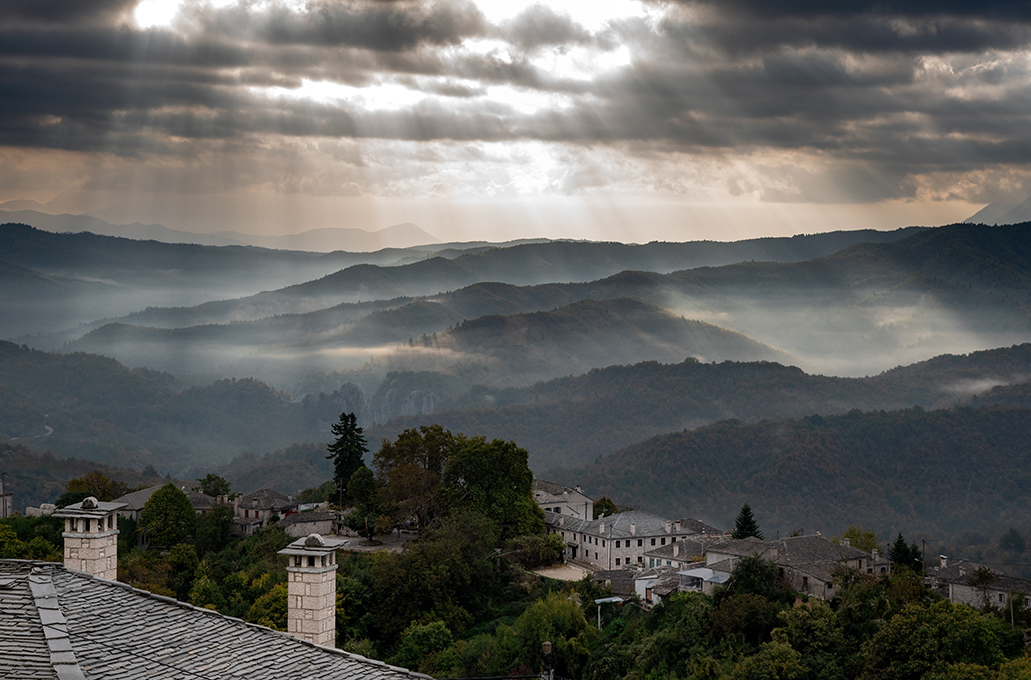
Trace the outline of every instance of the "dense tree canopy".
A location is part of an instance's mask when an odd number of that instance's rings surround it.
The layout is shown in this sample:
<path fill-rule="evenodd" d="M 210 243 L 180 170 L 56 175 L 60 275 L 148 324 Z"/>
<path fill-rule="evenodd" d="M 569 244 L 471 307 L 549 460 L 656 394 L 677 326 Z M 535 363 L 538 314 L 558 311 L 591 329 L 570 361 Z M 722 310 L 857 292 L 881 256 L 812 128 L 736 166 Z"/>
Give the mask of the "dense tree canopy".
<path fill-rule="evenodd" d="M 170 548 L 192 536 L 196 527 L 196 514 L 187 495 L 173 484 L 168 483 L 156 491 L 146 502 L 141 514 L 139 528 L 153 544 Z"/>

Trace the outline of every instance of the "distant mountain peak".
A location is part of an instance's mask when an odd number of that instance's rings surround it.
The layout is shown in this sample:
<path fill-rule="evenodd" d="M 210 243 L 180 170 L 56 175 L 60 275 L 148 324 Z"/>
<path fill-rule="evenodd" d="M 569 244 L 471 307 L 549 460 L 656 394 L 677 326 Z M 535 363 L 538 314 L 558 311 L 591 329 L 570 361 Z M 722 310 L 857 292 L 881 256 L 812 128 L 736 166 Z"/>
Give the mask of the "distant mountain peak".
<path fill-rule="evenodd" d="M 1016 224 L 1031 221 L 1031 195 L 1021 199 L 1014 199 L 992 202 L 964 221 L 964 223 L 993 225 Z"/>

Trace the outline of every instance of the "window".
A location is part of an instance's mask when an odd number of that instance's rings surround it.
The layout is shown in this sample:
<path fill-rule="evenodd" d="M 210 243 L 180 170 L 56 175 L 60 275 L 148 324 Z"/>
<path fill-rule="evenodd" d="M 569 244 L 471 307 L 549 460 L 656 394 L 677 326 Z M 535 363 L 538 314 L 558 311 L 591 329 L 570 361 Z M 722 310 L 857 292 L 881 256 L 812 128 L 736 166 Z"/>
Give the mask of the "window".
<path fill-rule="evenodd" d="M 621 543 L 618 539 L 615 543 L 615 547 L 618 548 L 620 547 L 620 543 Z"/>
<path fill-rule="evenodd" d="M 596 551 L 594 554 L 595 559 L 597 560 L 598 558 L 598 554 Z"/>
<path fill-rule="evenodd" d="M 1001 593 L 1000 592 L 998 596 L 1000 604 L 1005 602 L 1005 594 Z"/>
<path fill-rule="evenodd" d="M 809 586 L 809 581 L 807 576 L 803 576 L 802 583 L 803 590 L 808 590 Z"/>
<path fill-rule="evenodd" d="M 651 540 L 651 546 L 655 546 L 656 544 L 656 540 L 657 539 L 653 538 Z"/>
<path fill-rule="evenodd" d="M 675 542 L 677 541 L 677 537 L 675 536 L 671 538 L 671 543 Z"/>
<path fill-rule="evenodd" d="M 643 565 L 643 556 L 639 556 L 641 555 L 637 556 L 637 561 L 638 563 Z"/>
<path fill-rule="evenodd" d="M 654 563 L 654 558 L 649 558 L 649 568 L 653 568 L 655 566 Z"/>
<path fill-rule="evenodd" d="M 1025 597 L 1024 600 L 1024 604 L 1025 608 L 1031 608 L 1031 597 Z"/>
<path fill-rule="evenodd" d="M 616 566 L 620 566 L 620 558 L 616 558 L 615 563 Z"/>
<path fill-rule="evenodd" d="M 601 542 L 602 547 L 606 547 L 606 542 L 607 541 L 603 540 Z"/>
<path fill-rule="evenodd" d="M 638 539 L 637 541 L 637 545 L 638 547 L 642 547 L 643 545 L 643 539 Z"/>
<path fill-rule="evenodd" d="M 662 539 L 661 537 L 661 545 L 665 545 L 666 544 L 666 540 L 664 536 Z"/>

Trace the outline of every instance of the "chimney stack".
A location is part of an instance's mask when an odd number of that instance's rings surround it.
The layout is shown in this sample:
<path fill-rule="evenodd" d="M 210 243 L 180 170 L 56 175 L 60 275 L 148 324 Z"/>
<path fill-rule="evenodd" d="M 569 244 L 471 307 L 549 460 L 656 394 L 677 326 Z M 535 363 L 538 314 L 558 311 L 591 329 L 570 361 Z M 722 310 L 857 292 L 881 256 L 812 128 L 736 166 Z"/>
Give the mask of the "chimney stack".
<path fill-rule="evenodd" d="M 117 510 L 126 507 L 126 503 L 100 502 L 94 497 L 90 496 L 79 503 L 63 508 L 53 515 L 65 520 L 64 543 L 64 564 L 69 569 L 87 573 L 99 578 L 113 581 L 117 579 Z"/>
<path fill-rule="evenodd" d="M 680 543 L 673 543 L 673 557 L 678 557 L 679 555 Z"/>
<path fill-rule="evenodd" d="M 666 521 L 664 527 L 667 534 L 671 533 L 672 524 L 670 521 Z"/>
<path fill-rule="evenodd" d="M 605 531 L 605 522 L 601 521 L 599 525 L 599 534 L 604 535 Z"/>
<path fill-rule="evenodd" d="M 939 555 L 940 561 L 940 568 L 944 570 L 947 566 L 947 556 L 945 555 Z"/>
<path fill-rule="evenodd" d="M 338 539 L 326 539 L 318 534 L 310 534 L 305 538 L 296 540 L 278 553 L 288 557 L 288 632 L 294 636 L 321 646 L 333 647 L 335 642 L 336 586 L 336 550 L 349 541 Z"/>
<path fill-rule="evenodd" d="M 636 535 L 636 524 L 635 522 L 631 522 L 630 527 L 630 533 L 633 537 L 634 536 Z"/>
<path fill-rule="evenodd" d="M 874 563 L 878 560 L 879 556 L 879 551 L 877 548 L 873 548 L 871 552 L 872 560 L 873 564 Z"/>
<path fill-rule="evenodd" d="M 682 521 L 678 520 L 674 523 L 674 532 L 679 534 L 681 531 L 681 522 Z"/>
<path fill-rule="evenodd" d="M 842 538 L 841 540 L 841 544 L 845 547 L 850 547 L 850 538 Z"/>

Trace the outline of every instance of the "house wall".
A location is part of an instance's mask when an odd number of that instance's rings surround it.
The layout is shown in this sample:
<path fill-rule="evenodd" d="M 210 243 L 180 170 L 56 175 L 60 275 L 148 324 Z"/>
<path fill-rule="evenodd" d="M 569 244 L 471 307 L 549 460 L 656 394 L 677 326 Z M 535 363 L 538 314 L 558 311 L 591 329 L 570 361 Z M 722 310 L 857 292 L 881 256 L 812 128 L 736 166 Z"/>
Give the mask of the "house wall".
<path fill-rule="evenodd" d="M 333 519 L 327 519 L 322 521 L 300 522 L 284 525 L 284 529 L 287 534 L 296 538 L 306 537 L 310 534 L 315 533 L 325 536 L 332 534 Z"/>

